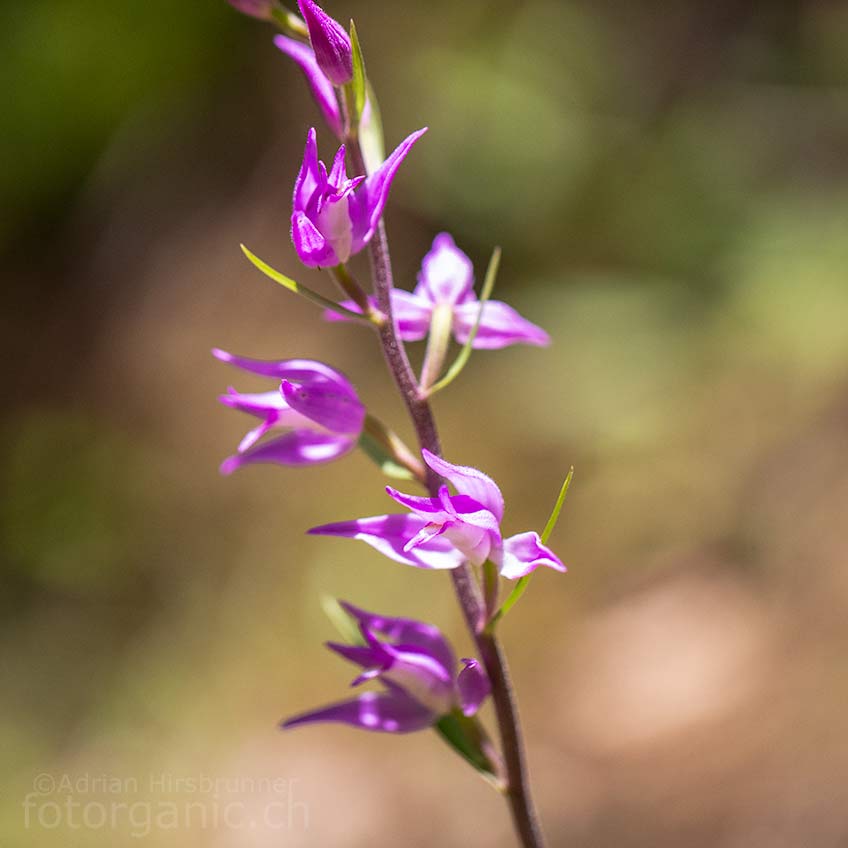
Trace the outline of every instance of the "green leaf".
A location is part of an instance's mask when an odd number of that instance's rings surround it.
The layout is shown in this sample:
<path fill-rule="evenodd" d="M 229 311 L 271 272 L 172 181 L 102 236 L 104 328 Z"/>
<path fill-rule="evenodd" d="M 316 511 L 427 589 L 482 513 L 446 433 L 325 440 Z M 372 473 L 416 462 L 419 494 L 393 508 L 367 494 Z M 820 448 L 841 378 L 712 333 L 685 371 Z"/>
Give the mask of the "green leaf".
<path fill-rule="evenodd" d="M 352 123 L 358 127 L 363 113 L 366 99 L 366 88 L 367 80 L 363 56 L 356 28 L 353 19 L 350 23 L 350 35 L 352 51 L 353 77 L 351 84 L 352 85 L 354 113 L 352 117 Z"/>
<path fill-rule="evenodd" d="M 374 324 L 361 314 L 348 309 L 316 292 L 300 284 L 279 272 L 253 254 L 243 243 L 241 249 L 250 262 L 265 275 L 290 291 L 304 297 L 319 306 L 336 312 L 360 323 L 364 323 L 370 327 Z"/>
<path fill-rule="evenodd" d="M 427 394 L 430 396 L 445 388 L 457 378 L 464 368 L 470 358 L 473 344 L 477 334 L 485 305 L 491 296 L 494 286 L 500 262 L 501 252 L 500 247 L 495 247 L 488 266 L 480 298 L 480 303 L 474 325 L 464 346 L 444 377 L 433 385 Z"/>
<path fill-rule="evenodd" d="M 446 743 L 450 747 L 478 771 L 483 777 L 497 788 L 503 790 L 503 784 L 490 760 L 483 751 L 480 742 L 482 735 L 482 731 L 476 718 L 463 716 L 461 712 L 456 711 L 441 718 L 434 727 L 436 731 Z"/>
<path fill-rule="evenodd" d="M 564 481 L 551 514 L 540 536 L 542 543 L 546 544 L 556 526 L 568 491 L 573 477 L 574 470 L 572 466 Z"/>
<path fill-rule="evenodd" d="M 323 595 L 320 600 L 321 606 L 323 611 L 345 642 L 355 645 L 364 645 L 364 640 L 357 626 L 335 598 L 328 595 Z"/>

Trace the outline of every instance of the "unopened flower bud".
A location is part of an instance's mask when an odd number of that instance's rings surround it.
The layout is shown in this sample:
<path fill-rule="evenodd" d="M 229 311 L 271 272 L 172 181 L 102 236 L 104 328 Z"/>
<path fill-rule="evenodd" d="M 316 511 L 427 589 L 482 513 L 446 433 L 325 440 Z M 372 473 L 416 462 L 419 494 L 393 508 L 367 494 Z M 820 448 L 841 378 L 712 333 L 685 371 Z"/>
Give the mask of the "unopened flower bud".
<path fill-rule="evenodd" d="M 351 41 L 345 29 L 335 20 L 328 15 L 312 0 L 299 0 L 299 7 L 307 26 L 310 40 L 318 65 L 329 80 L 336 86 L 341 86 L 351 81 L 353 77 L 353 66 Z"/>

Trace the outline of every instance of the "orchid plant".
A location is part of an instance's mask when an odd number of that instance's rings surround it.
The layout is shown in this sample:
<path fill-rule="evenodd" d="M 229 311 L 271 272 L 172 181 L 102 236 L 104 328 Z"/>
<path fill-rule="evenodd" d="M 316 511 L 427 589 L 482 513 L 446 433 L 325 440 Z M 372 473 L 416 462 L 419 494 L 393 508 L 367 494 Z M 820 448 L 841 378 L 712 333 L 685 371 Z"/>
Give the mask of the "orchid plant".
<path fill-rule="evenodd" d="M 452 647 L 434 625 L 407 618 L 377 615 L 343 601 L 328 606 L 328 614 L 346 639 L 326 646 L 360 669 L 352 685 L 376 684 L 358 696 L 299 714 L 282 722 L 284 729 L 330 721 L 367 730 L 401 734 L 430 728 L 507 797 L 520 845 L 537 848 L 545 843 L 531 794 L 515 699 L 497 629 L 501 619 L 521 597 L 533 572 L 541 566 L 563 573 L 567 569 L 548 544 L 572 477 L 569 471 L 544 530 L 504 535 L 505 501 L 499 486 L 482 471 L 444 459 L 430 400 L 459 376 L 473 351 L 521 344 L 547 346 L 548 334 L 504 302 L 490 300 L 501 255 L 496 247 L 479 293 L 475 293 L 473 264 L 448 233 L 438 234 L 423 261 L 414 290 L 395 288 L 383 215 L 395 174 L 427 128 L 412 132 L 385 158 L 379 111 L 353 21 L 348 31 L 311 0 L 299 0 L 300 17 L 273 0 L 228 0 L 238 11 L 277 26 L 274 45 L 300 67 L 324 122 L 340 144 L 329 168 L 318 157 L 318 132 L 310 128 L 293 193 L 291 239 L 298 258 L 306 267 L 326 269 L 342 293 L 337 299 L 305 287 L 241 247 L 252 264 L 277 283 L 323 307 L 326 321 L 356 321 L 374 330 L 394 382 L 405 403 L 418 443 L 412 450 L 388 426 L 369 413 L 349 378 L 326 363 L 302 359 L 263 361 L 214 350 L 217 360 L 273 381 L 266 392 L 242 393 L 231 387 L 219 401 L 258 420 L 220 467 L 224 475 L 256 462 L 295 466 L 321 464 L 362 448 L 388 476 L 420 484 L 426 493 L 407 494 L 387 485 L 386 492 L 405 512 L 321 524 L 308 533 L 362 540 L 391 560 L 418 568 L 448 570 L 478 658 L 457 659 Z M 352 255 L 368 250 L 372 290 L 363 289 L 347 264 Z M 500 743 L 493 742 L 477 713 L 488 697 L 492 699 Z M 420 377 L 413 371 L 404 345 L 427 339 Z M 462 348 L 451 365 L 446 362 L 452 338 Z"/>

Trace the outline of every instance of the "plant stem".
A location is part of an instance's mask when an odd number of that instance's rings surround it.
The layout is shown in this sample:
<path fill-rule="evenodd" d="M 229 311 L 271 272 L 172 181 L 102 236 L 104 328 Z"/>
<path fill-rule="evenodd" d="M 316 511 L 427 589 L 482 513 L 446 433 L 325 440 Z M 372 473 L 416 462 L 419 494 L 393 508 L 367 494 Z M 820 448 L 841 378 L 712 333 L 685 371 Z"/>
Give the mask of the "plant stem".
<path fill-rule="evenodd" d="M 467 563 L 451 571 L 457 597 L 490 679 L 507 778 L 506 791 L 515 827 L 524 848 L 544 848 L 544 841 L 538 817 L 531 797 L 520 724 L 506 660 L 495 634 L 485 631 L 486 607 L 480 587 Z M 434 417 L 425 393 L 420 389 L 402 343 L 397 334 L 391 304 L 393 278 L 387 238 L 382 218 L 369 246 L 374 289 L 379 309 L 388 318 L 378 330 L 381 344 L 390 371 L 406 405 L 420 445 L 435 454 L 441 455 L 440 443 Z M 367 173 L 358 139 L 351 137 L 346 140 L 356 173 Z M 432 497 L 436 495 L 443 480 L 428 467 L 426 486 Z"/>

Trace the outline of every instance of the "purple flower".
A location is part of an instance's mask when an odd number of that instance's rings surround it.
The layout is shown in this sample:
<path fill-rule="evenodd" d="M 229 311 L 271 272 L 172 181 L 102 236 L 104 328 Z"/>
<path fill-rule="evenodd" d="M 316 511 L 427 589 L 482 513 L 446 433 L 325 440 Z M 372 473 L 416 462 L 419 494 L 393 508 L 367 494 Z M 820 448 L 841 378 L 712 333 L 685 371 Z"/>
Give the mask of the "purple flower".
<path fill-rule="evenodd" d="M 271 20 L 272 14 L 272 10 L 275 4 L 272 0 L 228 0 L 231 6 L 246 15 L 263 20 Z"/>
<path fill-rule="evenodd" d="M 430 468 L 453 485 L 457 494 L 451 495 L 447 486 L 442 486 L 436 498 L 407 495 L 387 486 L 387 494 L 410 510 L 409 514 L 385 515 L 319 526 L 308 530 L 310 534 L 346 537 L 364 541 L 394 561 L 425 569 L 452 569 L 467 561 L 479 566 L 488 559 L 494 562 L 503 578 L 514 579 L 527 575 L 540 566 L 546 566 L 565 573 L 566 568 L 555 554 L 542 543 L 536 532 L 524 532 L 503 540 L 500 527 L 504 512 L 504 501 L 500 490 L 490 477 L 473 468 L 454 465 L 424 449 L 423 458 Z"/>
<path fill-rule="evenodd" d="M 439 308 L 450 310 L 452 314 L 451 328 L 456 342 L 463 344 L 467 341 L 479 311 L 480 303 L 474 293 L 473 265 L 467 255 L 456 247 L 454 240 L 448 233 L 442 233 L 435 237 L 432 248 L 423 259 L 417 285 L 413 292 L 397 289 L 392 290 L 392 304 L 400 337 L 405 341 L 422 340 L 428 333 L 434 311 Z M 526 319 L 505 303 L 498 301 L 488 301 L 483 308 L 480 324 L 473 345 L 477 349 L 496 349 L 519 343 L 546 347 L 550 340 L 546 332 Z M 323 316 L 330 321 L 350 320 L 343 316 L 327 311 Z M 356 304 L 345 302 L 345 306 L 355 311 L 360 311 Z"/>
<path fill-rule="evenodd" d="M 278 390 L 252 394 L 239 393 L 232 388 L 218 399 L 226 405 L 259 418 L 261 422 L 245 435 L 238 447 L 236 455 L 228 458 L 221 466 L 221 472 L 227 474 L 244 465 L 255 463 L 271 463 L 296 466 L 321 463 L 338 458 L 356 447 L 365 417 L 365 409 L 350 382 L 338 371 L 318 361 L 300 360 L 265 361 L 239 357 L 215 348 L 212 353 L 216 358 L 249 372 L 281 380 Z M 264 435 L 285 430 L 283 435 L 260 442 Z"/>
<path fill-rule="evenodd" d="M 352 255 L 363 249 L 373 236 L 384 208 L 392 181 L 400 165 L 413 145 L 426 129 L 419 130 L 406 138 L 371 176 L 347 179 L 344 146 L 339 148 L 329 173 L 317 154 L 316 132 L 314 128 L 309 131 L 303 161 L 294 189 L 292 223 L 292 240 L 302 262 L 309 267 L 332 267 L 345 262 Z"/>
<path fill-rule="evenodd" d="M 451 646 L 435 626 L 411 619 L 386 617 L 370 613 L 343 602 L 342 606 L 358 624 L 366 645 L 352 645 L 329 642 L 326 646 L 364 670 L 352 682 L 353 687 L 371 679 L 383 684 L 385 690 L 367 692 L 357 697 L 296 716 L 283 722 L 282 727 L 287 728 L 309 723 L 338 722 L 373 731 L 405 733 L 430 727 L 442 717 L 457 710 L 468 716 L 474 715 L 490 692 L 490 683 L 482 666 L 474 659 L 462 659 L 463 669 L 456 675 L 456 660 Z"/>
<path fill-rule="evenodd" d="M 352 50 L 350 38 L 342 26 L 338 22 L 328 15 L 312 0 L 298 0 L 299 7 L 307 26 L 312 47 L 318 65 L 330 82 L 337 86 L 342 86 L 351 81 L 353 77 Z"/>

